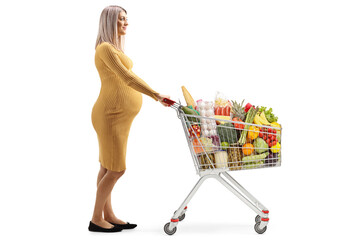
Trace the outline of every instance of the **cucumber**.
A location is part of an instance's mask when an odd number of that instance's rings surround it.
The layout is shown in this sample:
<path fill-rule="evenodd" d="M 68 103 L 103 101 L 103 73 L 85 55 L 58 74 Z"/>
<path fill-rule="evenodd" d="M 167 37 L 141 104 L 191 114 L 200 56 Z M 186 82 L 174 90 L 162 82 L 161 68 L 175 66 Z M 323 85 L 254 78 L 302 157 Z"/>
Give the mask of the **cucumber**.
<path fill-rule="evenodd" d="M 258 155 L 247 156 L 242 158 L 242 162 L 254 162 L 265 159 L 268 156 L 269 152 L 265 152 L 267 153 L 263 153 Z"/>
<path fill-rule="evenodd" d="M 199 116 L 197 112 L 194 110 L 185 106 L 182 106 L 182 109 L 185 114 L 190 115 L 195 115 Z M 196 123 L 200 122 L 200 118 L 198 118 L 186 116 L 190 122 L 196 122 Z"/>
<path fill-rule="evenodd" d="M 251 169 L 261 167 L 262 163 L 263 164 L 265 163 L 262 161 L 258 161 L 260 162 L 252 162 L 246 163 L 242 165 L 242 169 Z"/>

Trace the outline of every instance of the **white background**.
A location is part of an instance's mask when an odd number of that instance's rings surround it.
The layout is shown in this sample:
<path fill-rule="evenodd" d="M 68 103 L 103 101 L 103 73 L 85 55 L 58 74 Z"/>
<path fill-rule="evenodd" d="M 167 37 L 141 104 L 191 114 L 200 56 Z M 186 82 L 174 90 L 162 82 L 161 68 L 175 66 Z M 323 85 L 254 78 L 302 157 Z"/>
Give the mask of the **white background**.
<path fill-rule="evenodd" d="M 0 156 L 1 164 L 0 239 L 18 239 L 28 237 L 56 239 L 72 238 L 83 239 L 123 238 L 130 239 L 181 239 L 192 237 L 239 239 L 296 239 L 328 237 L 354 239 L 357 235 L 359 164 L 358 144 L 359 130 L 358 90 L 360 55 L 360 6 L 358 1 L 322 1 L 318 0 L 286 1 L 242 1 L 238 0 L 216 1 L 193 0 L 171 1 L 159 0 L 145 1 L 35 1 L 2 2 L 0 10 L 1 37 L 0 52 L 1 65 L 0 78 Z M 100 79 L 94 63 L 95 43 L 102 8 L 112 4 L 120 5 L 127 10 L 129 21 L 124 52 L 134 61 L 133 71 L 143 79 L 154 89 L 184 103 L 180 86 L 185 85 L 195 99 L 213 100 L 216 92 L 221 91 L 231 99 L 272 107 L 283 127 L 283 165 L 279 168 L 232 172 L 234 177 L 270 210 L 270 221 L 266 233 L 260 236 L 253 229 L 255 213 L 215 180 L 205 182 L 188 206 L 186 219 L 178 225 L 177 233 L 171 237 L 163 233 L 163 225 L 168 222 L 199 178 L 196 174 L 180 123 L 173 109 L 165 108 L 144 94 L 142 110 L 133 123 L 128 143 L 127 170 L 113 190 L 113 207 L 119 218 L 139 225 L 135 230 L 112 234 L 90 233 L 87 228 L 93 212 L 96 190 L 96 179 L 99 167 L 97 138 L 91 123 L 91 111 L 100 91 Z"/>

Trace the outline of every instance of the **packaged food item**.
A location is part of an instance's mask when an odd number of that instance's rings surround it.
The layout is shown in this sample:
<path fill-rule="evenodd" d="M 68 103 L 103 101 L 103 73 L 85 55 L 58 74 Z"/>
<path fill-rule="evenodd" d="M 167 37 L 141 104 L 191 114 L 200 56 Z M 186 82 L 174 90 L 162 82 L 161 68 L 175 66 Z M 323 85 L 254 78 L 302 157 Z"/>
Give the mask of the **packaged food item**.
<path fill-rule="evenodd" d="M 215 118 L 220 119 L 230 120 L 232 119 L 232 115 L 231 110 L 232 106 L 231 102 L 222 94 L 223 93 L 217 92 L 215 98 L 214 110 Z M 220 122 L 223 123 L 225 122 Z"/>
<path fill-rule="evenodd" d="M 197 102 L 198 104 L 198 111 L 199 109 L 200 116 L 204 117 L 213 118 L 214 116 L 214 103 L 211 101 L 198 100 Z M 202 132 L 202 136 L 205 137 L 209 137 L 213 135 L 216 135 L 216 122 L 215 120 L 202 118 L 201 121 L 201 125 L 203 130 Z"/>
<path fill-rule="evenodd" d="M 198 157 L 198 161 L 201 169 L 212 169 L 214 164 L 215 167 L 215 157 L 214 153 L 206 153 L 208 154 L 203 153 L 196 156 Z"/>
<path fill-rule="evenodd" d="M 205 137 L 200 137 L 200 139 L 201 143 L 204 148 L 206 152 L 209 152 L 213 150 L 214 145 L 211 138 Z"/>
<path fill-rule="evenodd" d="M 221 107 L 225 108 L 227 106 L 231 106 L 231 105 L 230 101 L 226 98 L 224 94 L 218 91 L 216 93 L 215 99 L 215 103 L 214 107 L 216 108 L 217 107 Z"/>
<path fill-rule="evenodd" d="M 227 168 L 228 166 L 228 155 L 226 151 L 222 150 L 215 152 L 215 164 L 216 168 Z"/>
<path fill-rule="evenodd" d="M 193 138 L 192 143 L 195 153 L 203 153 L 204 151 L 203 147 L 201 143 L 197 138 Z"/>
<path fill-rule="evenodd" d="M 233 143 L 235 144 L 230 144 L 230 146 L 227 150 L 228 154 L 228 161 L 229 169 L 232 170 L 237 170 L 241 169 L 241 146 L 237 143 Z"/>
<path fill-rule="evenodd" d="M 213 146 L 213 150 L 219 150 L 220 148 L 220 144 L 221 146 L 220 141 L 220 139 L 218 135 L 216 135 L 216 130 L 215 133 L 213 133 L 210 137 L 212 140 Z"/>
<path fill-rule="evenodd" d="M 196 105 L 195 110 L 199 111 L 200 106 L 202 103 L 202 99 L 200 99 L 196 101 Z"/>

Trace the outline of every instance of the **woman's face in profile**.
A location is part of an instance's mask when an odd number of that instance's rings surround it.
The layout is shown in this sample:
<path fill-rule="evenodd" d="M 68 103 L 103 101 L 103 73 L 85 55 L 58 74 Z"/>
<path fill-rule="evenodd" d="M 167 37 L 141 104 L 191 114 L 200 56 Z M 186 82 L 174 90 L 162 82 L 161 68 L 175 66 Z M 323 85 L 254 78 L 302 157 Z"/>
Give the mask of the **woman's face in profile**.
<path fill-rule="evenodd" d="M 126 33 L 126 29 L 128 24 L 127 19 L 127 14 L 123 11 L 121 11 L 118 17 L 117 25 L 118 27 L 118 35 L 125 35 Z"/>

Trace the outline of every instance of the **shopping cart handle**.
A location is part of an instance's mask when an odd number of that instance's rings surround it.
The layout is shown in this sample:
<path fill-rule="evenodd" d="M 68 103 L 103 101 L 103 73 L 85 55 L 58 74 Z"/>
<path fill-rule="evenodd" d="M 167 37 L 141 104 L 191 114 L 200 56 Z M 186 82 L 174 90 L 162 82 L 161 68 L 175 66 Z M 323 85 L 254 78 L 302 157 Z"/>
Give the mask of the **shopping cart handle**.
<path fill-rule="evenodd" d="M 163 102 L 169 104 L 171 106 L 176 103 L 176 102 L 168 98 L 163 98 Z"/>

